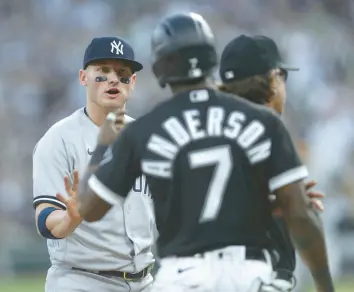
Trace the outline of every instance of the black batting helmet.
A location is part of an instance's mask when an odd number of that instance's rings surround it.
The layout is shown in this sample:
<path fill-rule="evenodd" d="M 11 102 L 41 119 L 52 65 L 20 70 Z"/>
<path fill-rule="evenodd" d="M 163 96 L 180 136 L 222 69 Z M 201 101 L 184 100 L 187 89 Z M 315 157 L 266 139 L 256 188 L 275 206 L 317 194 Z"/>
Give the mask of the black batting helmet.
<path fill-rule="evenodd" d="M 209 25 L 201 15 L 194 13 L 188 13 L 184 14 L 177 14 L 166 18 L 159 23 L 153 32 L 151 41 L 152 61 L 152 68 L 154 73 L 158 80 L 161 87 L 165 87 L 166 84 L 181 83 L 189 83 L 211 75 L 217 64 L 217 58 L 214 35 Z"/>

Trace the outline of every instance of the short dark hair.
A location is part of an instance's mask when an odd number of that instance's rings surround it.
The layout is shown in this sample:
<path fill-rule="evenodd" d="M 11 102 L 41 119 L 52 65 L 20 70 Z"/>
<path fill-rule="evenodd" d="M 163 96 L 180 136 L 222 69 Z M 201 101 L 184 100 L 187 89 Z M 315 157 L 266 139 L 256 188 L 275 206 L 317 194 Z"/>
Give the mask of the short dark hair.
<path fill-rule="evenodd" d="M 276 92 L 275 87 L 276 89 L 276 76 L 272 70 L 264 74 L 256 75 L 240 80 L 236 80 L 228 83 L 219 85 L 219 90 L 237 95 L 257 104 L 265 104 L 269 102 Z"/>

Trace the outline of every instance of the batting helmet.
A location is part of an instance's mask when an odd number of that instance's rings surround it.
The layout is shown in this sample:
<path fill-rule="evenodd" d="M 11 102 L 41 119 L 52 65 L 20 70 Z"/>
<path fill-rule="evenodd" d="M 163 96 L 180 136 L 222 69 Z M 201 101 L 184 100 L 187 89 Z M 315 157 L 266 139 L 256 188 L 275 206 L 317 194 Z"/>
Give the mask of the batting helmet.
<path fill-rule="evenodd" d="M 161 87 L 165 87 L 166 84 L 181 83 L 190 83 L 211 75 L 217 64 L 217 57 L 215 45 L 215 37 L 209 25 L 201 15 L 194 13 L 188 13 L 186 14 L 177 14 L 166 18 L 159 23 L 153 32 L 151 42 L 152 60 L 152 66 L 153 72 L 158 80 Z"/>

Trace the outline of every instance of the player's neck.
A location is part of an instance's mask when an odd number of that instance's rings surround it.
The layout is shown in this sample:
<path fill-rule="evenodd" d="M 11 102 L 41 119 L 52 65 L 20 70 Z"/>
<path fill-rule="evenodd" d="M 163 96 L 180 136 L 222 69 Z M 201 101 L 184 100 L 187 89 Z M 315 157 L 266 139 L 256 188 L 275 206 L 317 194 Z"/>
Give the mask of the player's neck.
<path fill-rule="evenodd" d="M 176 85 L 170 85 L 171 90 L 174 95 L 178 94 L 182 92 L 200 89 L 203 88 L 216 88 L 215 84 L 212 79 L 208 78 L 196 84 L 188 84 L 180 85 L 182 84 Z"/>
<path fill-rule="evenodd" d="M 86 106 L 86 111 L 88 116 L 92 121 L 95 124 L 99 127 L 103 124 L 108 112 L 104 111 L 102 108 L 97 105 L 93 103 L 88 102 Z"/>

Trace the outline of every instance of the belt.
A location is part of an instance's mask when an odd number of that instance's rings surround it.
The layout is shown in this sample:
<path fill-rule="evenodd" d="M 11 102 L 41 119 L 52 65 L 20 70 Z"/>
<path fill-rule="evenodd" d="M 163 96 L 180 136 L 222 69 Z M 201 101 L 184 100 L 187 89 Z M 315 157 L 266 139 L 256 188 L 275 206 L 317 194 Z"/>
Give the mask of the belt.
<path fill-rule="evenodd" d="M 250 247 L 246 247 L 246 251 L 245 258 L 247 260 L 253 260 L 262 261 L 267 263 L 268 261 L 264 250 L 257 248 Z M 218 255 L 218 256 L 221 260 L 223 257 L 223 251 L 220 251 Z M 205 253 L 198 253 L 198 254 L 194 256 L 202 257 L 202 259 L 205 255 Z"/>
<path fill-rule="evenodd" d="M 147 267 L 138 273 L 131 273 L 119 271 L 112 270 L 110 271 L 96 271 L 78 268 L 73 267 L 70 269 L 74 270 L 86 272 L 95 274 L 103 276 L 109 276 L 118 277 L 123 279 L 127 281 L 137 281 L 141 280 L 147 276 L 153 268 L 153 264 L 152 264 Z"/>
<path fill-rule="evenodd" d="M 266 262 L 268 262 L 267 258 L 265 254 L 265 251 L 261 249 L 255 248 L 246 247 L 246 260 L 256 260 Z"/>
<path fill-rule="evenodd" d="M 276 279 L 281 279 L 287 281 L 291 283 L 295 283 L 296 285 L 296 280 L 295 276 L 294 276 L 292 271 L 284 269 L 275 269 L 274 272 L 276 276 Z"/>

